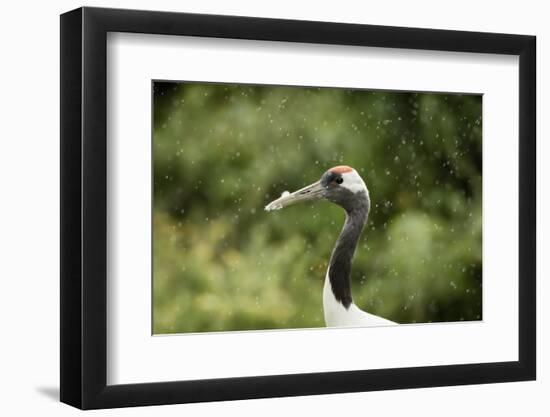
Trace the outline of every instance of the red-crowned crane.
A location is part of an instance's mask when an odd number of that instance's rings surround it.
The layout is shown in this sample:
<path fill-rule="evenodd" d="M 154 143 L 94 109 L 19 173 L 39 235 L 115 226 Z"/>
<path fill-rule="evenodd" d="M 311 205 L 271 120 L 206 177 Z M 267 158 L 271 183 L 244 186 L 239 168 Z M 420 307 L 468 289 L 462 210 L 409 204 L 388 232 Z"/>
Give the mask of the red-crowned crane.
<path fill-rule="evenodd" d="M 278 210 L 295 203 L 316 200 L 325 199 L 338 205 L 346 211 L 346 221 L 333 249 L 325 279 L 323 294 L 323 306 L 326 327 L 353 326 L 371 326 L 392 325 L 396 323 L 361 310 L 354 303 L 352 299 L 350 279 L 352 261 L 359 239 L 367 220 L 370 208 L 370 199 L 368 190 L 363 180 L 355 170 L 348 166 L 337 166 L 330 169 L 323 174 L 320 180 L 292 193 L 285 192 L 281 197 L 271 202 L 265 207 L 266 211 Z"/>

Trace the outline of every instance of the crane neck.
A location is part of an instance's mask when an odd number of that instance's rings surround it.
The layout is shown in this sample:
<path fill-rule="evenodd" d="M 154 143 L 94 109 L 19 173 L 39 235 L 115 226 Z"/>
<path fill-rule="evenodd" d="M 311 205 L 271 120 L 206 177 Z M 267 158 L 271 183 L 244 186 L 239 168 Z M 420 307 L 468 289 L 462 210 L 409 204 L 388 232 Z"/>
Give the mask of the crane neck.
<path fill-rule="evenodd" d="M 352 303 L 351 284 L 350 280 L 352 261 L 360 237 L 367 220 L 370 207 L 370 201 L 366 192 L 365 197 L 358 199 L 358 203 L 346 208 L 346 219 L 342 230 L 336 243 L 331 255 L 328 274 L 332 291 L 336 300 L 341 303 L 347 310 Z"/>

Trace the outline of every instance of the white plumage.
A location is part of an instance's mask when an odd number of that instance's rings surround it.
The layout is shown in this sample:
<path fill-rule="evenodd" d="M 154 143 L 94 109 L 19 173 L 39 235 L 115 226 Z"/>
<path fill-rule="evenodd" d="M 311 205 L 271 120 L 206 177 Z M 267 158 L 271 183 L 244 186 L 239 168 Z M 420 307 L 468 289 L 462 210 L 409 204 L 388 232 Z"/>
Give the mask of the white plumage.
<path fill-rule="evenodd" d="M 332 290 L 327 270 L 323 291 L 323 307 L 325 323 L 326 327 L 363 327 L 378 326 L 395 325 L 397 323 L 363 311 L 352 302 L 350 306 L 346 309 L 339 301 L 337 301 Z"/>

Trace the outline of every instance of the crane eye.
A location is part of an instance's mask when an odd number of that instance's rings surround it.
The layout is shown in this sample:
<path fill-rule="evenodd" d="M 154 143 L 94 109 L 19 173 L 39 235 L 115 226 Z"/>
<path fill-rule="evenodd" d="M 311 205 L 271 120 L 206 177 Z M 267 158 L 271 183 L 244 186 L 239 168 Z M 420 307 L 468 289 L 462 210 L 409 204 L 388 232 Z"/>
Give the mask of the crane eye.
<path fill-rule="evenodd" d="M 338 184 L 342 184 L 343 182 L 343 178 L 339 177 L 340 178 L 335 179 L 335 182 Z"/>

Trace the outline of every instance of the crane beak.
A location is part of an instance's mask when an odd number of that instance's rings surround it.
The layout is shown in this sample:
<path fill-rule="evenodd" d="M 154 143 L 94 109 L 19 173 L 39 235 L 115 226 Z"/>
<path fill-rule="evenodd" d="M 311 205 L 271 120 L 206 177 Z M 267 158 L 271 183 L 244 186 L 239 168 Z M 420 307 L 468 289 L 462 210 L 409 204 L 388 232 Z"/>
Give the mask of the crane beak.
<path fill-rule="evenodd" d="M 273 201 L 264 207 L 266 211 L 278 210 L 288 206 L 296 203 L 315 200 L 323 198 L 325 194 L 325 187 L 322 186 L 320 180 L 314 183 L 292 193 L 284 192 L 281 197 Z"/>

